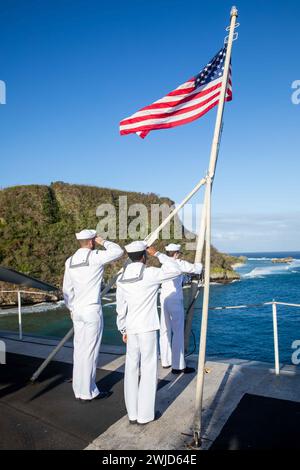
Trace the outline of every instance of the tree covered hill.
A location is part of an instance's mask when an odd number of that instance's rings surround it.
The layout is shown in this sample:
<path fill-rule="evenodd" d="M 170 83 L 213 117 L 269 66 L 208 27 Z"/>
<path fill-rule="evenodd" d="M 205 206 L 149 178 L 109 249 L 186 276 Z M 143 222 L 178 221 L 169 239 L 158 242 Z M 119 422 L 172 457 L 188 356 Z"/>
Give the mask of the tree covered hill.
<path fill-rule="evenodd" d="M 74 233 L 85 228 L 95 228 L 100 219 L 96 214 L 96 208 L 101 204 L 111 203 L 115 207 L 117 215 L 119 210 L 119 196 L 127 196 L 128 206 L 139 203 L 146 205 L 150 217 L 150 210 L 151 204 L 163 204 L 174 205 L 171 200 L 151 193 L 147 194 L 121 191 L 113 189 L 56 182 L 48 186 L 44 185 L 33 185 L 9 187 L 0 190 L 0 264 L 17 270 L 55 285 L 61 286 L 65 260 L 78 248 Z M 214 279 L 225 280 L 239 277 L 230 267 L 237 259 L 220 253 L 212 247 L 212 263 Z M 174 224 L 171 222 L 171 240 L 158 240 L 157 245 L 161 250 L 168 242 L 175 242 L 174 233 Z M 106 270 L 106 281 L 122 264 L 123 260 L 109 266 Z M 192 260 L 195 252 L 185 252 L 185 258 Z M 132 240 L 119 240 L 122 246 Z M 187 241 L 184 237 L 180 242 L 184 248 Z"/>

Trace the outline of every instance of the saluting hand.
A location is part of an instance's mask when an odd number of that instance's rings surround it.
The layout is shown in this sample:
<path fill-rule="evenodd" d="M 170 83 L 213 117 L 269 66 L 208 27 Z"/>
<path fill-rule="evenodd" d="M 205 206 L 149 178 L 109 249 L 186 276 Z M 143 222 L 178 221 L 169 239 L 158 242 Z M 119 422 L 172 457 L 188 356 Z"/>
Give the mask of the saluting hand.
<path fill-rule="evenodd" d="M 155 247 L 151 246 L 147 248 L 147 253 L 151 256 L 155 256 L 155 254 L 156 254 L 158 250 Z"/>
<path fill-rule="evenodd" d="M 101 237 L 99 235 L 95 238 L 95 242 L 99 245 L 103 245 L 103 244 L 105 240 Z"/>

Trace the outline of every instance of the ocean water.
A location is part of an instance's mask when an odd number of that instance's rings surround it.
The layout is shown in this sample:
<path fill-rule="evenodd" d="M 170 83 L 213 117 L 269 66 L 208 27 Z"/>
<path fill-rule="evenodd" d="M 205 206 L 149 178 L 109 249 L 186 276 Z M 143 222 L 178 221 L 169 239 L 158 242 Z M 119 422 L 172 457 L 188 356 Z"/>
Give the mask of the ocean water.
<path fill-rule="evenodd" d="M 255 304 L 274 300 L 300 304 L 300 252 L 277 253 L 239 253 L 247 256 L 248 260 L 246 264 L 236 270 L 241 274 L 241 280 L 228 285 L 212 284 L 210 294 L 210 306 L 232 306 L 244 304 Z M 274 361 L 272 310 L 271 306 L 264 307 L 221 311 L 210 310 L 209 315 L 207 345 L 207 356 L 213 358 L 236 358 L 270 362 Z M 44 306 L 26 309 L 31 313 L 23 313 L 23 331 L 34 335 L 61 338 L 72 326 L 71 320 L 66 309 L 62 304 L 57 304 L 56 308 L 48 309 Z M 292 344 L 295 340 L 300 340 L 300 308 L 278 306 L 278 325 L 280 362 L 290 364 L 293 351 Z M 113 300 L 106 300 L 103 307 L 105 327 L 102 341 L 107 344 L 122 345 L 121 336 L 116 329 L 115 322 L 115 304 Z M 190 352 L 197 352 L 199 345 L 199 334 L 201 319 L 202 292 L 197 299 L 193 324 L 193 332 L 190 343 Z M 6 316 L 0 315 L 0 330 L 18 331 L 18 321 L 17 314 Z M 285 257 L 292 256 L 295 260 L 289 265 L 283 264 L 277 265 L 272 263 L 271 258 Z M 188 305 L 188 293 L 185 289 L 185 301 Z"/>
<path fill-rule="evenodd" d="M 210 293 L 210 306 L 230 306 L 248 304 L 256 304 L 274 300 L 284 302 L 300 304 L 300 252 L 277 253 L 243 253 L 248 259 L 246 264 L 236 270 L 241 274 L 241 280 L 228 285 L 212 285 Z M 207 356 L 247 359 L 270 362 L 274 361 L 274 351 L 272 313 L 272 306 L 264 306 L 266 307 L 220 311 L 209 311 L 207 346 Z M 292 344 L 295 340 L 300 340 L 300 308 L 295 308 L 284 306 L 277 306 L 280 362 L 290 365 L 293 351 Z M 199 345 L 199 333 L 201 318 L 202 295 L 198 295 L 197 308 L 193 323 L 193 328 L 197 350 Z M 273 264 L 271 258 L 281 258 L 291 256 L 295 259 L 291 264 Z M 193 346 L 193 339 L 190 344 Z"/>

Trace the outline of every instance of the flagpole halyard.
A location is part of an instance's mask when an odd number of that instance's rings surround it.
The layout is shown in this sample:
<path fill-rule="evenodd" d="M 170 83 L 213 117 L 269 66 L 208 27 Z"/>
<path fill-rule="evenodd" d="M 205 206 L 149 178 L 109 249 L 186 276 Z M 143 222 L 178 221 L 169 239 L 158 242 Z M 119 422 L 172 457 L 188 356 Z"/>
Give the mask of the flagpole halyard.
<path fill-rule="evenodd" d="M 201 260 L 204 244 L 204 233 L 205 235 L 205 246 L 206 250 L 205 257 L 205 277 L 203 298 L 202 315 L 199 349 L 197 378 L 196 383 L 195 411 L 194 418 L 194 442 L 197 447 L 201 445 L 202 417 L 202 410 L 204 383 L 206 348 L 208 317 L 210 282 L 210 268 L 211 262 L 210 258 L 211 238 L 211 197 L 213 181 L 215 173 L 218 155 L 222 126 L 225 100 L 226 96 L 229 74 L 232 46 L 234 38 L 234 31 L 236 27 L 236 22 L 238 14 L 237 8 L 234 5 L 231 10 L 231 19 L 229 33 L 227 43 L 227 50 L 222 83 L 213 139 L 212 143 L 205 195 L 204 207 L 203 208 L 204 214 L 199 231 L 197 248 L 195 256 L 195 260 Z"/>

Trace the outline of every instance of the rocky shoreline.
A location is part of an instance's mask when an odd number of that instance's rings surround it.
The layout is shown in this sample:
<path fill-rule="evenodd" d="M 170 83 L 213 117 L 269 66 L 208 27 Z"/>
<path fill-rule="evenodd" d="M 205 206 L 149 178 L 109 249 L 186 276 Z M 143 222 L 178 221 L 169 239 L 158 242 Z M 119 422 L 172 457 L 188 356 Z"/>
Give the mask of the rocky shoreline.
<path fill-rule="evenodd" d="M 231 268 L 232 269 L 215 267 L 211 269 L 211 276 L 210 278 L 212 282 L 223 284 L 228 284 L 235 281 L 240 280 L 240 275 L 234 270 L 242 266 L 247 262 L 247 258 L 243 256 L 237 257 L 231 257 L 227 255 L 225 256 L 230 260 Z"/>
<path fill-rule="evenodd" d="M 214 282 L 222 284 L 228 284 L 234 281 L 240 280 L 240 275 L 236 272 L 233 270 L 229 270 L 220 268 L 216 268 L 212 270 L 210 278 L 211 281 Z"/>
<path fill-rule="evenodd" d="M 50 293 L 52 292 L 46 292 L 44 293 L 36 289 L 30 289 L 30 293 L 21 293 L 21 299 L 22 305 L 27 306 L 42 303 L 50 303 L 57 302 L 64 299 L 61 291 Z M 21 286 L 14 285 L 1 282 L 0 299 L 0 307 L 3 309 L 17 306 L 18 304 L 17 291 L 27 290 L 28 288 Z M 3 292 L 4 291 L 10 291 L 12 292 Z"/>

